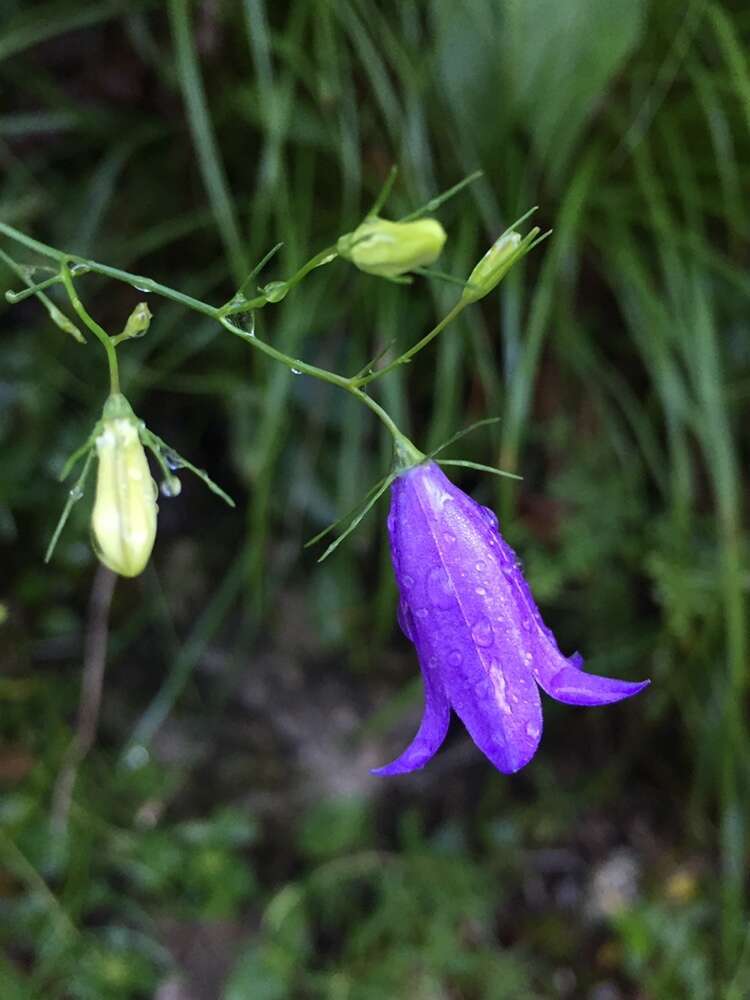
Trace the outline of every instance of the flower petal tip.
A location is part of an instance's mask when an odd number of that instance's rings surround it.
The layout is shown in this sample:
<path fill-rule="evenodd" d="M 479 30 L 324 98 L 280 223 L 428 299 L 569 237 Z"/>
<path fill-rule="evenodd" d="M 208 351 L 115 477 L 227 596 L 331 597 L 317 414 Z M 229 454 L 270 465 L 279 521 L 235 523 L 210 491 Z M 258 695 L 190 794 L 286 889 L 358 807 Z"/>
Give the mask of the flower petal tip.
<path fill-rule="evenodd" d="M 407 752 L 389 764 L 376 768 L 370 769 L 370 774 L 377 777 L 391 777 L 399 775 L 411 773 L 424 768 L 427 763 L 431 760 L 434 754 L 430 754 L 422 757 L 418 755 L 409 755 Z"/>
<path fill-rule="evenodd" d="M 556 672 L 553 677 L 543 685 L 548 694 L 559 702 L 578 706 L 593 707 L 615 703 L 634 696 L 650 685 L 651 681 L 630 682 L 587 673 L 576 666 L 567 666 Z"/>

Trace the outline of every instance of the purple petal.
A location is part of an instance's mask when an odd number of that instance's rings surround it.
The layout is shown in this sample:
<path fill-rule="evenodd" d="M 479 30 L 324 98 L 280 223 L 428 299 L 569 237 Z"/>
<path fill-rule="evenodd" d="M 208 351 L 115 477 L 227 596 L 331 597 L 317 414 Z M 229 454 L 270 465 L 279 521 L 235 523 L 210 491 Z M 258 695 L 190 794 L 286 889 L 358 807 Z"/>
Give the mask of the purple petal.
<path fill-rule="evenodd" d="M 450 721 L 450 705 L 437 680 L 433 680 L 425 670 L 423 670 L 425 697 L 423 716 L 417 733 L 413 741 L 399 757 L 389 764 L 370 771 L 375 776 L 390 776 L 407 773 L 422 768 L 435 754 L 444 741 Z"/>
<path fill-rule="evenodd" d="M 614 703 L 632 696 L 638 693 L 650 684 L 649 680 L 638 682 L 629 682 L 587 673 L 581 669 L 582 659 L 579 654 L 574 654 L 569 661 L 556 670 L 549 670 L 550 659 L 544 660 L 534 672 L 536 679 L 545 692 L 558 701 L 567 704 L 592 707 Z"/>
<path fill-rule="evenodd" d="M 425 675 L 436 675 L 449 702 L 463 721 L 475 743 L 500 771 L 514 773 L 532 758 L 538 746 L 542 728 L 540 698 L 522 649 L 516 640 L 516 606 L 507 579 L 495 564 L 489 538 L 492 528 L 473 503 L 453 485 L 435 465 L 427 464 L 408 471 L 394 483 L 389 521 L 394 565 L 401 592 L 400 620 L 408 635 L 413 637 Z"/>
<path fill-rule="evenodd" d="M 649 685 L 651 681 L 629 682 L 588 674 L 582 670 L 583 658 L 579 652 L 566 659 L 560 651 L 551 630 L 545 626 L 515 553 L 500 534 L 497 520 L 492 511 L 477 504 L 477 508 L 496 537 L 493 549 L 510 584 L 517 608 L 516 618 L 521 627 L 518 638 L 535 680 L 548 695 L 563 703 L 591 707 L 614 703 L 637 694 Z"/>
<path fill-rule="evenodd" d="M 535 683 L 513 661 L 503 666 L 496 660 L 474 655 L 469 651 L 463 663 L 457 664 L 456 650 L 448 654 L 448 663 L 444 665 L 442 674 L 447 696 L 457 714 L 461 719 L 475 744 L 500 772 L 509 774 L 518 771 L 532 759 L 539 745 L 543 725 L 540 699 Z"/>

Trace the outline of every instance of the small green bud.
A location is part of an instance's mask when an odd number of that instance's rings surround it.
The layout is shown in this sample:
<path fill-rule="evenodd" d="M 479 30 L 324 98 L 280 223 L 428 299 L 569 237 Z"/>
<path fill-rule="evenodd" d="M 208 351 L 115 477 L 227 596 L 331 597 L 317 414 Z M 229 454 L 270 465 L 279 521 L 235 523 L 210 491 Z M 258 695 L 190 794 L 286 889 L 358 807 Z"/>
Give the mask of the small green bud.
<path fill-rule="evenodd" d="M 147 333 L 152 317 L 150 310 L 146 302 L 140 302 L 135 307 L 129 317 L 121 334 L 116 338 L 118 342 L 122 340 L 142 337 Z"/>
<path fill-rule="evenodd" d="M 500 237 L 480 260 L 471 273 L 468 280 L 469 284 L 464 289 L 462 297 L 464 302 L 469 303 L 474 302 L 482 298 L 495 288 L 508 271 L 515 261 L 516 254 L 521 243 L 521 237 L 519 233 L 512 231 L 504 234 Z"/>
<path fill-rule="evenodd" d="M 95 443 L 98 461 L 96 493 L 91 522 L 94 548 L 100 560 L 113 571 L 123 576 L 133 577 L 141 573 L 147 564 L 155 541 L 157 518 L 156 490 L 141 441 L 138 422 L 124 396 L 115 393 L 107 400 Z"/>
<path fill-rule="evenodd" d="M 272 281 L 263 287 L 262 292 L 265 296 L 268 302 L 272 304 L 282 301 L 286 296 L 289 290 L 288 282 L 283 281 Z"/>
<path fill-rule="evenodd" d="M 408 222 L 393 222 L 373 216 L 368 218 L 354 231 L 340 237 L 337 243 L 337 250 L 340 256 L 350 261 L 363 272 L 387 278 L 397 277 L 416 268 L 430 265 L 439 257 L 446 239 L 446 234 L 441 224 L 435 219 L 424 219 Z"/>

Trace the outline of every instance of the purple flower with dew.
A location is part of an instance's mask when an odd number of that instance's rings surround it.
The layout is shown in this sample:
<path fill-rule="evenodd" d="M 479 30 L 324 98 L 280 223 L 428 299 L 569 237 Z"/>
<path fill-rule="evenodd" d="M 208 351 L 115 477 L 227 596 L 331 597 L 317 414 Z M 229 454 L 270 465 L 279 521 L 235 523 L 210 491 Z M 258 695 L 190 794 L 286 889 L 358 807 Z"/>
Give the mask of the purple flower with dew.
<path fill-rule="evenodd" d="M 544 625 L 516 556 L 500 534 L 496 516 L 457 488 L 432 460 L 401 472 L 392 483 L 392 501 L 388 521 L 393 562 L 400 593 L 398 617 L 403 632 L 415 644 L 424 681 L 425 702 L 422 722 L 412 743 L 395 761 L 372 772 L 378 775 L 397 775 L 421 768 L 433 757 L 445 739 L 452 708 L 462 720 L 475 744 L 502 773 L 515 773 L 534 757 L 543 730 L 539 687 L 560 702 L 582 706 L 606 705 L 639 693 L 650 681 L 633 683 L 585 673 L 579 653 L 567 658 L 560 653 L 551 630 Z"/>

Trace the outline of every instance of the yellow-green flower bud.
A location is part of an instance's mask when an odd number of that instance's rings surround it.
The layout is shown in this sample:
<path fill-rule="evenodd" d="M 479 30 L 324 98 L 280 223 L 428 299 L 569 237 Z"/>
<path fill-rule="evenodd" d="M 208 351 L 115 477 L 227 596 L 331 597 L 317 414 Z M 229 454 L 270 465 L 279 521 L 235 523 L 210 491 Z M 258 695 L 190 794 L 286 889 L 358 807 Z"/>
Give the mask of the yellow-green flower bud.
<path fill-rule="evenodd" d="M 105 405 L 99 432 L 95 440 L 98 462 L 96 493 L 92 516 L 92 538 L 97 555 L 104 564 L 120 575 L 130 577 L 140 574 L 146 566 L 155 541 L 157 517 L 156 490 L 140 438 L 137 420 L 125 398 L 117 393 L 108 399 Z"/>
<path fill-rule="evenodd" d="M 463 301 L 469 303 L 474 302 L 482 298 L 494 289 L 510 268 L 514 262 L 515 256 L 521 242 L 521 237 L 519 233 L 512 231 L 502 235 L 484 255 L 471 273 L 468 280 L 469 284 L 463 289 Z"/>
<path fill-rule="evenodd" d="M 373 216 L 365 220 L 357 229 L 339 238 L 336 248 L 340 256 L 350 261 L 359 269 L 367 273 L 388 278 L 397 277 L 413 269 L 430 265 L 439 257 L 446 239 L 446 232 L 436 219 L 423 219 L 406 222 L 393 222 Z"/>
<path fill-rule="evenodd" d="M 143 336 L 147 333 L 152 317 L 148 304 L 145 302 L 139 302 L 135 307 L 129 317 L 123 330 L 118 339 L 125 339 L 138 338 Z"/>

